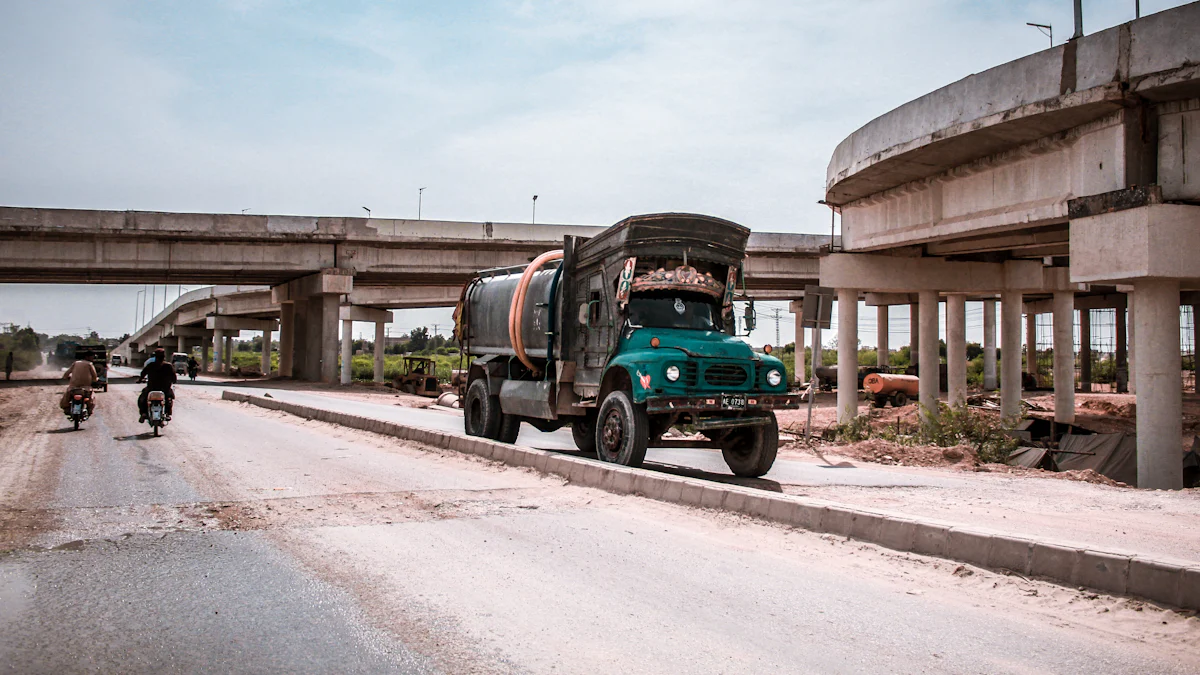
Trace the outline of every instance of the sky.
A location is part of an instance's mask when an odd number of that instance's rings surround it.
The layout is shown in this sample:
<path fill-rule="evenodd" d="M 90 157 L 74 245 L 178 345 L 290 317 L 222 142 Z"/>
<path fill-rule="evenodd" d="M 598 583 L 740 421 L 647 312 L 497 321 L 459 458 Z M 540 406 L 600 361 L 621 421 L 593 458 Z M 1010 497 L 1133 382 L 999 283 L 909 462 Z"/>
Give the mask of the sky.
<path fill-rule="evenodd" d="M 421 186 L 423 218 L 527 222 L 537 193 L 537 222 L 608 225 L 636 212 L 689 211 L 725 217 L 758 231 L 829 232 L 829 211 L 821 205 L 827 163 L 837 143 L 874 117 L 960 78 L 1048 47 L 1049 39 L 1025 22 L 1053 24 L 1056 45 L 1071 34 L 1071 0 L 1006 1 L 896 0 L 544 0 L 433 2 L 284 2 L 280 0 L 222 0 L 189 3 L 38 0 L 0 4 L 0 206 L 359 216 L 366 205 L 376 217 L 416 218 Z M 0 323 L 13 322 L 51 333 L 91 330 L 116 337 L 133 329 L 140 286 L 0 285 Z M 1134 0 L 1084 0 L 1084 27 L 1088 34 L 1133 19 Z M 761 323 L 751 341 L 774 342 L 773 308 L 782 308 L 781 342 L 794 340 L 793 320 L 782 303 L 759 303 Z M 399 311 L 392 332 L 449 320 L 449 310 Z M 907 341 L 907 312 L 893 309 L 893 347 Z M 863 344 L 874 344 L 874 310 L 860 310 Z M 1143 15 L 1185 3 L 1142 0 Z M 968 310 L 969 339 L 977 339 L 981 308 Z"/>

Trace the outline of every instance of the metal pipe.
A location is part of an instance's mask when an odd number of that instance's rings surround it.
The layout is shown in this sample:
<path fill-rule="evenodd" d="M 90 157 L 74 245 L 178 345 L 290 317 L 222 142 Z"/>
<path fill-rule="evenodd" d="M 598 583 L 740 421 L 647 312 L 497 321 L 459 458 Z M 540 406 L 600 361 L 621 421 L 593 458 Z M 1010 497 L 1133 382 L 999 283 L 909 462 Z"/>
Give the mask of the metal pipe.
<path fill-rule="evenodd" d="M 539 372 L 525 352 L 521 324 L 526 293 L 534 274 L 547 262 L 563 259 L 564 251 L 560 249 L 541 254 L 530 263 L 523 273 L 514 294 L 510 305 L 509 326 L 509 337 L 516 356 L 525 366 L 535 373 Z"/>

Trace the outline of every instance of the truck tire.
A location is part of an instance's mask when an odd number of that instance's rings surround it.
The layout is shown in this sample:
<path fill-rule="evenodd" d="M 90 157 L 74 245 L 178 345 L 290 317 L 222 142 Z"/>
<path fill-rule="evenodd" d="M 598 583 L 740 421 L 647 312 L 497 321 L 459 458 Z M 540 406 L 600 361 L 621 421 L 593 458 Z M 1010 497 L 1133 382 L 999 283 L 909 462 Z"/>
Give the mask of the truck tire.
<path fill-rule="evenodd" d="M 649 439 L 649 424 L 645 406 L 634 403 L 629 393 L 622 390 L 614 390 L 607 395 L 600 408 L 596 424 L 595 443 L 598 458 L 603 461 L 633 467 L 640 467 L 644 461 Z"/>
<path fill-rule="evenodd" d="M 504 443 L 515 444 L 519 433 L 521 421 L 521 417 L 516 415 L 500 414 L 501 419 L 498 432 L 495 440 Z"/>
<path fill-rule="evenodd" d="M 501 411 L 498 397 L 490 394 L 486 378 L 481 377 L 473 381 L 468 388 L 464 408 L 464 425 L 467 435 L 478 436 L 494 440 L 498 438 L 501 424 Z"/>
<path fill-rule="evenodd" d="M 898 408 L 903 407 L 908 404 L 908 396 L 903 392 L 895 392 L 891 398 L 892 406 Z"/>
<path fill-rule="evenodd" d="M 577 418 L 571 424 L 573 439 L 578 449 L 586 454 L 594 456 L 596 451 L 596 428 L 595 417 L 591 416 L 581 418 Z"/>
<path fill-rule="evenodd" d="M 734 474 L 741 477 L 760 477 L 769 472 L 776 458 L 778 446 L 778 427 L 774 413 L 769 413 L 769 424 L 735 428 L 730 430 L 720 442 L 723 457 L 727 465 Z"/>

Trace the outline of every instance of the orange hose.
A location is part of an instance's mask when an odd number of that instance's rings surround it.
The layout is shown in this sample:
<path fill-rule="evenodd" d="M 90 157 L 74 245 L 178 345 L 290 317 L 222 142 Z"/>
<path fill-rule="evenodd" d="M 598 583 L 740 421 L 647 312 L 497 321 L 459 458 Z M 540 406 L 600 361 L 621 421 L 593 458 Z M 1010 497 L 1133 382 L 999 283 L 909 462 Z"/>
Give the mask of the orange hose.
<path fill-rule="evenodd" d="M 539 372 L 527 355 L 525 351 L 521 326 L 521 317 L 523 313 L 526 293 L 533 276 L 545 263 L 564 258 L 562 249 L 544 253 L 535 258 L 524 271 L 512 298 L 510 306 L 509 327 L 510 342 L 518 359 L 535 374 Z"/>

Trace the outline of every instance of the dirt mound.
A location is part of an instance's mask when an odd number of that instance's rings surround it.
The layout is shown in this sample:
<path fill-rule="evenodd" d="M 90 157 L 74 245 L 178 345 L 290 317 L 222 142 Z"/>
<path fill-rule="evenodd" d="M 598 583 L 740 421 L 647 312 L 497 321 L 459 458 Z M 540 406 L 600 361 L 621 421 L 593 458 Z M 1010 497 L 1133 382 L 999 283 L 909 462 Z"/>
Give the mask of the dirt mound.
<path fill-rule="evenodd" d="M 1081 409 L 1118 417 L 1129 418 L 1135 417 L 1136 413 L 1136 404 L 1131 402 L 1117 402 L 1098 398 L 1083 401 L 1078 407 Z"/>
<path fill-rule="evenodd" d="M 1082 482 L 1113 487 L 1132 487 L 1098 473 L 1091 469 L 1062 471 L 1058 472 L 992 463 L 977 466 L 975 471 L 1007 474 L 1021 476 Z"/>
<path fill-rule="evenodd" d="M 836 447 L 835 453 L 857 460 L 889 465 L 918 466 L 928 467 L 961 465 L 972 466 L 976 461 L 976 455 L 973 449 L 968 446 L 942 447 L 922 445 L 904 445 L 880 439 L 867 440 Z"/>

